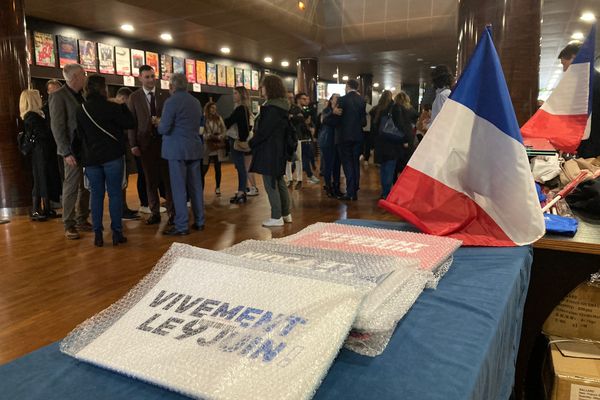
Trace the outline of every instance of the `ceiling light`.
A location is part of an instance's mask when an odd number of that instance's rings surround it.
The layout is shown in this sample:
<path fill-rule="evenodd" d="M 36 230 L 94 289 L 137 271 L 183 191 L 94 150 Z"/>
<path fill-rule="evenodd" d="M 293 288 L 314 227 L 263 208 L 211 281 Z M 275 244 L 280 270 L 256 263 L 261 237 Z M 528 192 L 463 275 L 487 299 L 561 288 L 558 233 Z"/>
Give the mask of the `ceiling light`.
<path fill-rule="evenodd" d="M 421 58 L 417 58 L 418 63 L 419 62 L 422 62 L 424 60 Z"/>
<path fill-rule="evenodd" d="M 339 75 L 336 73 L 334 73 L 333 76 L 334 79 L 337 79 Z"/>
<path fill-rule="evenodd" d="M 435 65 L 431 65 L 430 68 L 430 69 L 434 69 L 437 67 Z"/>
<path fill-rule="evenodd" d="M 572 40 L 568 42 L 569 46 L 571 44 L 581 44 L 581 41 L 577 40 Z M 560 67 L 561 69 L 561 73 L 562 71 L 562 66 Z"/>
<path fill-rule="evenodd" d="M 167 32 L 160 34 L 160 38 L 165 41 L 172 41 L 173 39 L 172 35 L 169 33 L 165 33 Z"/>
<path fill-rule="evenodd" d="M 302 1 L 298 1 L 298 7 L 300 10 L 304 10 L 306 6 L 304 2 Z"/>
<path fill-rule="evenodd" d="M 585 12 L 581 15 L 580 20 L 587 22 L 594 22 L 596 19 L 594 14 L 590 12 Z"/>
<path fill-rule="evenodd" d="M 224 54 L 229 54 L 231 51 L 229 47 L 223 47 L 219 50 Z"/>
<path fill-rule="evenodd" d="M 356 79 L 360 79 L 360 75 L 356 77 Z"/>
<path fill-rule="evenodd" d="M 348 81 L 349 77 L 347 75 L 343 75 L 345 76 L 342 76 L 342 80 L 344 81 Z"/>
<path fill-rule="evenodd" d="M 379 83 L 375 82 L 373 85 L 374 88 L 378 88 L 379 87 Z"/>
<path fill-rule="evenodd" d="M 124 24 L 120 26 L 123 31 L 130 32 L 134 31 L 134 27 L 130 24 Z"/>
<path fill-rule="evenodd" d="M 390 88 L 388 85 L 386 88 L 385 86 L 385 90 L 388 90 L 389 92 Z"/>
<path fill-rule="evenodd" d="M 290 66 L 289 65 L 289 62 L 284 60 L 284 61 L 281 62 L 281 66 L 286 67 Z"/>
<path fill-rule="evenodd" d="M 264 58 L 264 62 L 269 63 L 271 63 L 273 61 L 271 57 L 268 56 Z"/>
<path fill-rule="evenodd" d="M 571 35 L 571 39 L 579 40 L 583 40 L 584 38 L 584 36 L 582 32 L 575 32 Z"/>
<path fill-rule="evenodd" d="M 390 89 L 391 91 L 395 91 L 397 89 L 395 87 L 391 87 Z"/>

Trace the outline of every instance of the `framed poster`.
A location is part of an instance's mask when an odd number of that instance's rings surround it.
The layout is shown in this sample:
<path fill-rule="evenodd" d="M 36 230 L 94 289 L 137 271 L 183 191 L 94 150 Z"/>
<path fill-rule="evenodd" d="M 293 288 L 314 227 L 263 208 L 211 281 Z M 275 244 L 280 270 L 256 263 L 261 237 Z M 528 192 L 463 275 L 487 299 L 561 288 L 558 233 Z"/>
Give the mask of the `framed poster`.
<path fill-rule="evenodd" d="M 146 52 L 146 61 L 145 63 L 153 68 L 155 72 L 156 78 L 158 79 L 160 73 L 159 66 L 159 58 L 158 53 L 150 52 Z"/>
<path fill-rule="evenodd" d="M 227 80 L 226 78 L 227 83 L 227 87 L 229 87 L 233 88 L 235 85 L 235 76 L 234 67 L 227 66 L 226 72 L 227 74 Z"/>
<path fill-rule="evenodd" d="M 187 80 L 190 83 L 196 83 L 196 71 L 195 60 L 187 59 L 185 61 L 185 72 Z"/>
<path fill-rule="evenodd" d="M 259 77 L 259 71 L 255 70 L 252 70 L 252 84 L 251 86 L 252 90 L 259 90 L 259 84 L 260 86 Z"/>
<path fill-rule="evenodd" d="M 92 72 L 98 72 L 97 64 L 96 43 L 92 41 L 84 40 L 79 40 L 79 55 L 80 63 L 85 71 Z"/>
<path fill-rule="evenodd" d="M 131 75 L 130 53 L 130 49 L 121 47 L 115 47 L 115 51 L 116 71 L 118 75 Z"/>
<path fill-rule="evenodd" d="M 34 50 L 35 64 L 39 66 L 55 67 L 56 65 L 55 50 L 54 39 L 53 35 L 45 33 L 34 32 Z"/>
<path fill-rule="evenodd" d="M 196 75 L 197 83 L 204 84 L 208 83 L 207 82 L 206 77 L 206 63 L 203 61 L 196 61 Z"/>
<path fill-rule="evenodd" d="M 78 54 L 77 39 L 63 36 L 57 36 L 58 43 L 59 65 L 61 68 L 68 64 L 78 63 Z"/>
<path fill-rule="evenodd" d="M 226 66 L 222 65 L 217 65 L 217 80 L 218 86 L 224 87 L 227 86 L 226 73 Z"/>
<path fill-rule="evenodd" d="M 32 41 L 33 39 L 30 31 L 26 31 L 27 47 L 27 61 L 30 66 L 32 63 L 33 55 L 32 48 L 33 50 Z"/>
<path fill-rule="evenodd" d="M 251 89 L 251 79 L 252 81 L 251 74 L 251 70 L 243 70 L 244 80 L 244 85 L 246 88 L 247 89 Z"/>
<path fill-rule="evenodd" d="M 173 66 L 172 59 L 171 55 L 161 54 L 160 58 L 161 66 L 161 79 L 164 80 L 169 80 L 171 75 L 173 72 Z"/>
<path fill-rule="evenodd" d="M 102 43 L 98 43 L 99 72 L 105 74 L 115 74 L 114 59 L 114 46 L 108 45 Z"/>
<path fill-rule="evenodd" d="M 145 64 L 145 54 L 143 50 L 131 49 L 131 65 L 132 63 L 131 69 L 132 75 L 136 77 L 139 76 L 139 67 L 140 67 Z"/>
<path fill-rule="evenodd" d="M 185 74 L 184 58 L 178 57 L 173 57 L 173 73 L 178 73 Z"/>
<path fill-rule="evenodd" d="M 235 68 L 235 86 L 244 86 L 244 79 L 243 70 L 238 68 Z"/>
<path fill-rule="evenodd" d="M 216 64 L 211 63 L 207 63 L 207 84 L 209 85 L 213 85 L 213 86 L 217 85 L 217 79 Z"/>

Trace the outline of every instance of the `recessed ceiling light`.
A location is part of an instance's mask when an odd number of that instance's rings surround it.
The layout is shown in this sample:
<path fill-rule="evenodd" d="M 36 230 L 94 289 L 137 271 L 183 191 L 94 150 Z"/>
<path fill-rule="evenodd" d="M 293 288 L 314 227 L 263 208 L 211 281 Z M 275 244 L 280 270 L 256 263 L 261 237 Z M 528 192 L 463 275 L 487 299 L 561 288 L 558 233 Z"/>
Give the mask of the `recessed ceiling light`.
<path fill-rule="evenodd" d="M 419 62 L 422 62 L 424 60 L 421 58 L 417 58 L 418 63 Z"/>
<path fill-rule="evenodd" d="M 574 32 L 571 37 L 571 39 L 579 40 L 583 40 L 584 38 L 584 36 L 582 32 Z"/>
<path fill-rule="evenodd" d="M 594 22 L 596 19 L 595 15 L 593 13 L 589 12 L 585 12 L 581 15 L 580 20 L 587 22 Z"/>
<path fill-rule="evenodd" d="M 264 58 L 264 62 L 269 63 L 271 63 L 273 61 L 271 57 L 268 56 Z"/>
<path fill-rule="evenodd" d="M 290 66 L 289 65 L 289 62 L 284 60 L 284 61 L 281 62 L 281 66 L 286 67 Z"/>
<path fill-rule="evenodd" d="M 167 32 L 160 34 L 160 38 L 165 41 L 172 41 L 173 39 L 172 35 L 169 33 L 165 33 Z"/>
<path fill-rule="evenodd" d="M 431 65 L 430 68 L 430 69 L 434 69 L 437 67 L 435 65 Z"/>
<path fill-rule="evenodd" d="M 346 81 L 350 78 L 346 75 L 344 75 L 343 77 L 342 75 L 342 80 L 345 81 Z"/>
<path fill-rule="evenodd" d="M 391 91 L 395 91 L 397 89 L 395 87 L 391 87 L 390 89 Z"/>
<path fill-rule="evenodd" d="M 229 54 L 231 51 L 229 47 L 223 47 L 219 50 L 224 54 Z"/>
<path fill-rule="evenodd" d="M 356 78 L 356 79 L 360 79 L 360 75 L 359 74 Z"/>
<path fill-rule="evenodd" d="M 581 44 L 581 41 L 577 40 L 572 40 L 567 43 L 569 44 Z M 561 69 L 561 73 L 562 71 L 562 66 L 560 67 Z"/>
<path fill-rule="evenodd" d="M 408 56 L 414 56 L 417 54 L 413 53 L 408 53 Z"/>
<path fill-rule="evenodd" d="M 389 92 L 390 88 L 388 85 L 386 88 L 385 86 L 385 90 L 388 90 Z"/>
<path fill-rule="evenodd" d="M 302 1 L 298 1 L 298 7 L 300 10 L 304 10 L 306 6 L 304 2 Z"/>
<path fill-rule="evenodd" d="M 129 24 L 124 24 L 120 26 L 123 31 L 130 32 L 134 31 L 134 29 L 133 25 Z"/>
<path fill-rule="evenodd" d="M 334 79 L 337 79 L 339 75 L 336 73 L 334 73 L 333 76 Z"/>
<path fill-rule="evenodd" d="M 379 83 L 375 82 L 373 85 L 373 87 L 378 88 L 379 87 Z"/>

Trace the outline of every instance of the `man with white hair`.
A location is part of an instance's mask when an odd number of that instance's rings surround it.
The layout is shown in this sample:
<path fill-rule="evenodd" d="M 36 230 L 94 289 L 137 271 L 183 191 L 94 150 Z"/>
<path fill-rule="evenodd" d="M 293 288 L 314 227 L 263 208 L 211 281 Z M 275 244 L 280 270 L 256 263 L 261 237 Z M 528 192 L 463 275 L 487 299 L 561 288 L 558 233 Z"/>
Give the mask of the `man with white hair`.
<path fill-rule="evenodd" d="M 67 64 L 63 70 L 63 75 L 67 83 L 49 96 L 49 107 L 51 122 L 51 129 L 57 145 L 57 153 L 64 159 L 64 175 L 62 196 L 63 218 L 66 238 L 71 240 L 80 238 L 78 230 L 91 231 L 91 225 L 87 220 L 89 213 L 89 192 L 83 187 L 83 171 L 76 159 L 72 145 L 77 126 L 76 117 L 76 111 L 84 100 L 81 92 L 84 86 L 86 74 L 82 66 L 78 64 Z"/>

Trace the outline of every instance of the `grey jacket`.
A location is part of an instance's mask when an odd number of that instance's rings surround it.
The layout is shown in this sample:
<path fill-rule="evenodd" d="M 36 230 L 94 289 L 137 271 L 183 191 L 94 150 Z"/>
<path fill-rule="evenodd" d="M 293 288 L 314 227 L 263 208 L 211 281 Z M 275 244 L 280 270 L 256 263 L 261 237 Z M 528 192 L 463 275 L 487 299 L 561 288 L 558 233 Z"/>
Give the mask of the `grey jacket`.
<path fill-rule="evenodd" d="M 158 132 L 163 136 L 161 155 L 163 159 L 170 160 L 200 160 L 203 156 L 203 146 L 202 139 L 199 132 L 202 115 L 202 108 L 200 102 L 193 96 L 184 90 L 177 90 L 165 102 L 160 122 L 158 128 Z"/>
<path fill-rule="evenodd" d="M 62 156 L 66 156 L 71 154 L 71 144 L 77 128 L 76 112 L 80 104 L 66 85 L 65 85 L 49 96 L 49 105 L 51 128 L 57 147 L 57 153 Z"/>

